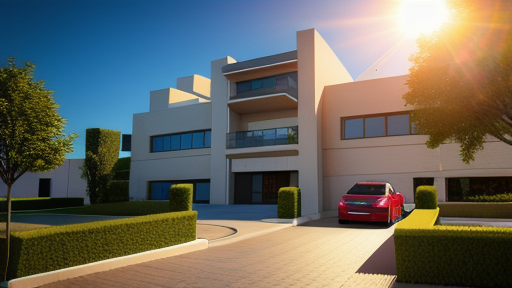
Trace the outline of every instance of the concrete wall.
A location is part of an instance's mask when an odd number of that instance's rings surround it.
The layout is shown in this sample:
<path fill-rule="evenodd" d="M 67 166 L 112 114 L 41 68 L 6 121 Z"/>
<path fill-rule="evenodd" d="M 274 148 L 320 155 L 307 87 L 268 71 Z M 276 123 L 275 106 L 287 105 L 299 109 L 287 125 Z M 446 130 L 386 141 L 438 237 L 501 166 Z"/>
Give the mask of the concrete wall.
<path fill-rule="evenodd" d="M 274 171 L 287 171 L 298 170 L 298 156 L 286 156 L 284 157 L 267 157 L 257 158 L 235 159 L 232 160 L 232 172 L 251 172 Z"/>
<path fill-rule="evenodd" d="M 50 171 L 41 173 L 26 173 L 16 181 L 12 187 L 12 197 L 17 198 L 38 197 L 39 185 L 39 179 L 51 179 L 50 186 L 50 197 L 58 198 L 63 197 L 80 197 L 85 199 L 88 204 L 88 198 L 86 195 L 86 191 L 87 185 L 86 180 L 80 177 L 82 173 L 80 169 L 83 165 L 83 159 L 67 159 L 62 166 Z M 7 186 L 2 182 L 0 182 L 0 197 L 7 197 Z"/>
<path fill-rule="evenodd" d="M 299 144 L 299 184 L 301 189 L 302 205 L 302 216 L 323 211 L 322 162 L 322 140 L 321 136 L 322 128 L 322 107 L 321 102 L 324 86 L 354 81 L 348 72 L 325 41 L 314 28 L 297 32 L 298 86 L 299 99 L 298 104 Z"/>
<path fill-rule="evenodd" d="M 180 78 L 177 79 L 177 89 L 186 92 L 199 96 L 206 99 L 210 98 L 211 80 L 205 77 L 195 74 L 196 75 Z"/>
<path fill-rule="evenodd" d="M 356 82 L 326 87 L 323 100 L 323 125 L 322 130 L 323 156 L 324 210 L 336 210 L 339 200 L 357 181 L 385 181 L 391 183 L 395 189 L 405 195 L 407 203 L 413 203 L 413 178 L 428 177 L 434 178 L 434 184 L 438 191 L 438 201 L 445 201 L 445 178 L 453 177 L 512 176 L 512 165 L 507 161 L 512 155 L 512 147 L 489 137 L 484 150 L 476 153 L 476 161 L 468 165 L 460 160 L 458 144 L 445 144 L 436 149 L 427 149 L 424 143 L 428 138 L 424 135 L 410 135 L 341 140 L 341 117 L 408 111 L 402 96 L 407 90 L 405 83 L 407 76 L 394 77 Z"/>
<path fill-rule="evenodd" d="M 207 148 L 150 153 L 151 136 L 184 132 L 211 129 L 211 119 L 212 103 L 208 102 L 145 113 L 135 114 L 133 118 L 132 144 L 130 182 L 130 197 L 135 200 L 147 200 L 148 181 L 184 180 L 193 179 L 210 179 L 210 158 L 211 148 Z"/>

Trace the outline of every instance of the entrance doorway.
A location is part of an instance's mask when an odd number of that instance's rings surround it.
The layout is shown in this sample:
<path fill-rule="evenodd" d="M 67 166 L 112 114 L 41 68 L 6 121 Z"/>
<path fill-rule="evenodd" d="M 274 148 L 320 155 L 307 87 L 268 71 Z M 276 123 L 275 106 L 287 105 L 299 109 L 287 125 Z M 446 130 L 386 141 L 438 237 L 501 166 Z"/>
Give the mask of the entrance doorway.
<path fill-rule="evenodd" d="M 246 173 L 235 173 L 235 195 L 234 204 L 277 204 L 278 196 L 278 192 L 280 188 L 290 186 L 290 172 L 286 171 L 287 172 L 268 172 Z"/>
<path fill-rule="evenodd" d="M 38 197 L 50 197 L 51 181 L 51 179 L 40 178 L 39 180 L 39 184 Z"/>

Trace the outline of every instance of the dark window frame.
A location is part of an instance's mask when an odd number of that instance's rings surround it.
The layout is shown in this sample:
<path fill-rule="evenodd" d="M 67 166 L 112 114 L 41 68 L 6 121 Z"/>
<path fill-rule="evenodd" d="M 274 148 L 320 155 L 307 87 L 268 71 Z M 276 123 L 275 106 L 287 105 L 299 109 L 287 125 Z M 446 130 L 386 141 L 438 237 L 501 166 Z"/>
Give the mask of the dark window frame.
<path fill-rule="evenodd" d="M 198 130 L 182 132 L 178 133 L 166 134 L 150 136 L 150 153 L 170 152 L 175 151 L 180 151 L 198 149 L 211 148 L 211 129 L 205 130 Z M 203 132 L 203 143 L 202 147 L 193 148 L 193 133 L 200 133 Z M 185 134 L 190 134 L 191 142 L 190 148 L 182 148 L 182 135 L 187 135 Z M 173 150 L 172 147 L 172 136 L 179 136 L 180 142 L 180 148 Z M 158 140 L 162 141 L 162 151 L 154 151 L 154 141 Z M 169 136 L 170 140 L 170 145 L 169 150 L 164 150 L 164 138 Z M 205 146 L 207 136 L 206 136 L 209 131 L 210 138 L 209 142 L 210 146 Z"/>
<path fill-rule="evenodd" d="M 401 112 L 384 113 L 374 114 L 360 115 L 356 116 L 342 117 L 340 119 L 340 125 L 341 127 L 340 132 L 341 132 L 340 136 L 340 140 L 350 140 L 357 139 L 374 138 L 389 137 L 402 136 L 413 135 L 417 135 L 413 130 L 413 124 L 409 117 L 409 134 L 393 135 L 389 135 L 388 128 L 388 117 L 392 116 L 405 115 L 410 115 L 410 111 Z M 384 124 L 385 132 L 384 136 L 378 136 L 366 137 L 366 118 L 375 118 L 377 117 L 384 117 Z M 363 137 L 345 138 L 345 121 L 352 120 L 356 119 L 363 119 Z"/>

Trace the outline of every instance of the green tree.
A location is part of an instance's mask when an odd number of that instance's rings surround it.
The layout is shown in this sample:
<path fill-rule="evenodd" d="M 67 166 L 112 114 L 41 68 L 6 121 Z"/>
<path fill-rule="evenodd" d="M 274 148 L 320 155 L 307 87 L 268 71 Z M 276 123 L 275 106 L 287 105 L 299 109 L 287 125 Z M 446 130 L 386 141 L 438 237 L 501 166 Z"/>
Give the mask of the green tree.
<path fill-rule="evenodd" d="M 120 131 L 115 131 L 106 129 L 90 128 L 86 130 L 86 155 L 83 168 L 82 166 L 82 177 L 87 180 L 87 192 L 89 196 L 91 204 L 102 203 L 106 203 L 110 202 L 108 191 L 108 186 L 114 175 L 113 168 L 119 158 L 120 136 Z"/>
<path fill-rule="evenodd" d="M 57 112 L 58 106 L 53 99 L 53 92 L 46 89 L 43 81 L 35 81 L 33 73 L 36 66 L 31 63 L 27 62 L 24 67 L 17 67 L 13 58 L 9 58 L 7 67 L 0 68 L 0 177 L 7 186 L 7 206 L 6 237 L 7 243 L 5 280 L 9 258 L 11 209 L 11 187 L 25 172 L 42 172 L 51 170 L 61 166 L 64 162 L 66 153 L 73 152 L 72 143 L 77 134 L 65 135 L 63 131 L 66 122 Z"/>
<path fill-rule="evenodd" d="M 460 144 L 460 154 L 463 162 L 468 163 L 474 160 L 475 153 L 483 148 L 486 135 L 492 135 L 504 143 L 512 145 L 512 3 L 506 1 L 451 0 L 447 3 L 452 13 L 452 20 L 441 27 L 440 31 L 427 35 L 423 35 L 416 40 L 420 51 L 409 58 L 413 63 L 407 83 L 409 90 L 403 97 L 408 105 L 413 107 L 412 120 L 416 125 L 418 133 L 428 135 L 427 147 L 433 149 L 444 143 L 453 142 Z"/>

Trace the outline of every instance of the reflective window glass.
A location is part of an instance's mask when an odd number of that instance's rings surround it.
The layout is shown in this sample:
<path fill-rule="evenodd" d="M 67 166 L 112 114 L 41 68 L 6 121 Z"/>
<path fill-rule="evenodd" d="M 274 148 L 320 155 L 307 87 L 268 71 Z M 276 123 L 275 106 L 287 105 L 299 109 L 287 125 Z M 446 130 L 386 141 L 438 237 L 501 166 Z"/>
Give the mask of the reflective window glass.
<path fill-rule="evenodd" d="M 181 134 L 181 149 L 191 149 L 192 145 L 192 134 L 190 133 L 186 133 L 188 134 Z"/>
<path fill-rule="evenodd" d="M 252 80 L 251 90 L 255 90 L 261 88 L 263 83 L 262 80 Z"/>
<path fill-rule="evenodd" d="M 204 147 L 211 147 L 211 131 L 205 131 L 204 138 Z"/>
<path fill-rule="evenodd" d="M 347 120 L 344 121 L 344 139 L 363 138 L 364 134 L 364 119 L 360 118 L 359 119 L 355 119 Z"/>
<path fill-rule="evenodd" d="M 385 118 L 386 117 L 383 116 L 379 117 L 365 118 L 365 137 L 375 137 L 384 136 L 386 135 L 385 126 Z"/>
<path fill-rule="evenodd" d="M 209 201 L 210 199 L 210 184 L 209 182 L 207 183 L 197 183 L 196 186 L 196 195 L 195 200 L 198 201 Z"/>
<path fill-rule="evenodd" d="M 241 82 L 237 82 L 236 84 L 237 88 L 237 93 L 241 93 L 252 90 L 251 89 L 251 81 L 245 81 Z"/>
<path fill-rule="evenodd" d="M 388 116 L 388 120 L 387 118 L 388 124 L 388 136 L 401 135 L 408 135 L 409 133 L 409 126 L 410 118 L 409 114 L 403 114 L 405 115 L 400 115 Z"/>
<path fill-rule="evenodd" d="M 164 136 L 163 139 L 163 151 L 170 151 L 171 149 L 171 143 L 170 145 L 171 136 Z"/>
<path fill-rule="evenodd" d="M 159 152 L 163 151 L 163 137 L 153 137 L 153 143 L 152 152 Z"/>
<path fill-rule="evenodd" d="M 276 79 L 275 77 L 272 77 L 268 78 L 262 79 L 263 85 L 261 85 L 265 88 L 271 88 L 275 87 L 276 83 Z"/>
<path fill-rule="evenodd" d="M 192 136 L 192 148 L 203 148 L 204 146 L 204 132 L 194 132 Z"/>
<path fill-rule="evenodd" d="M 180 135 L 172 135 L 171 138 L 171 150 L 180 150 L 181 144 L 180 146 L 181 140 Z"/>

